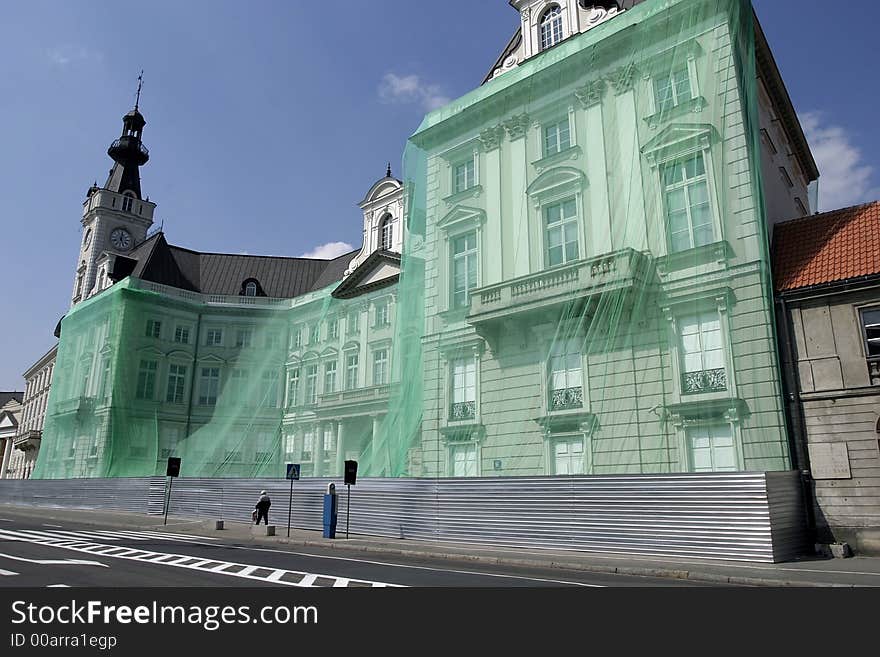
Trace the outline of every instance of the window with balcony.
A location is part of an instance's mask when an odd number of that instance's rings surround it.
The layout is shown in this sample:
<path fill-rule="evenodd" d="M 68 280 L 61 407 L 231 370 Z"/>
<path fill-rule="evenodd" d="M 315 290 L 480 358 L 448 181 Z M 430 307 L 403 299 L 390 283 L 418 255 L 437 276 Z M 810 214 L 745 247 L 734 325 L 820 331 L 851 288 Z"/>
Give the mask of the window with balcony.
<path fill-rule="evenodd" d="M 565 117 L 563 120 L 544 126 L 543 131 L 543 156 L 548 157 L 565 150 L 571 147 L 571 136 L 570 131 L 569 118 Z"/>
<path fill-rule="evenodd" d="M 463 192 L 475 186 L 476 182 L 475 175 L 475 164 L 474 157 L 471 157 L 467 160 L 456 164 L 453 169 L 453 193 L 458 193 Z"/>
<path fill-rule="evenodd" d="M 317 404 L 318 386 L 317 387 L 318 378 L 318 364 L 306 366 L 305 381 L 306 388 L 305 393 L 306 404 Z"/>
<path fill-rule="evenodd" d="M 687 394 L 725 391 L 727 387 L 727 377 L 720 316 L 717 311 L 713 311 L 694 316 L 679 318 L 682 358 L 682 393 Z"/>
<path fill-rule="evenodd" d="M 161 334 L 161 321 L 150 319 L 152 320 L 148 320 L 146 324 L 145 337 L 155 338 L 159 338 Z"/>
<path fill-rule="evenodd" d="M 562 14 L 562 10 L 558 5 L 554 5 L 546 10 L 540 20 L 539 28 L 540 32 L 540 50 L 544 50 L 551 47 L 562 40 L 563 35 Z"/>
<path fill-rule="evenodd" d="M 293 368 L 288 375 L 288 383 L 287 406 L 289 408 L 296 407 L 298 402 L 298 393 L 300 376 L 300 372 L 299 368 Z"/>
<path fill-rule="evenodd" d="M 387 383 L 388 367 L 388 349 L 378 349 L 373 352 L 373 385 L 383 385 Z"/>
<path fill-rule="evenodd" d="M 180 404 L 184 403 L 186 372 L 188 367 L 182 365 L 170 364 L 168 374 L 166 397 L 168 403 Z"/>
<path fill-rule="evenodd" d="M 655 105 L 658 112 L 667 111 L 693 98 L 690 76 L 687 64 L 676 68 L 670 72 L 660 74 L 653 76 Z"/>
<path fill-rule="evenodd" d="M 574 340 L 556 342 L 551 351 L 548 367 L 548 410 L 553 411 L 561 411 L 575 409 L 584 408 L 583 378 L 583 360 L 579 343 Z"/>
<path fill-rule="evenodd" d="M 554 440 L 552 444 L 553 474 L 558 475 L 577 475 L 585 473 L 584 445 L 584 439 L 581 437 L 562 437 Z"/>
<path fill-rule="evenodd" d="M 329 361 L 324 364 L 324 381 L 323 394 L 332 393 L 336 391 L 336 385 L 337 361 Z"/>
<path fill-rule="evenodd" d="M 157 361 L 147 360 L 141 360 L 139 365 L 136 392 L 136 398 L 140 400 L 152 400 L 154 396 L 156 374 L 158 365 Z"/>
<path fill-rule="evenodd" d="M 453 361 L 451 369 L 451 389 L 449 415 L 449 421 L 460 421 L 473 420 L 476 416 L 476 362 L 474 357 Z"/>
<path fill-rule="evenodd" d="M 359 355 L 356 353 L 347 355 L 346 360 L 346 389 L 351 390 L 358 387 Z"/>
<path fill-rule="evenodd" d="M 543 211 L 545 223 L 545 238 L 546 246 L 545 251 L 546 265 L 550 267 L 566 264 L 579 259 L 579 242 L 578 237 L 579 227 L 576 198 L 571 198 L 563 201 L 545 206 Z"/>
<path fill-rule="evenodd" d="M 708 182 L 703 153 L 697 153 L 686 158 L 664 164 L 661 170 L 665 201 L 666 218 L 671 252 L 676 252 L 713 243 L 716 239 L 708 186 Z"/>
<path fill-rule="evenodd" d="M 188 326 L 179 325 L 175 327 L 174 341 L 175 343 L 184 344 L 189 344 L 189 338 L 190 330 Z"/>
<path fill-rule="evenodd" d="M 876 308 L 861 309 L 860 314 L 866 355 L 871 385 L 880 385 L 880 307 Z"/>
<path fill-rule="evenodd" d="M 218 399 L 220 379 L 220 371 L 219 367 L 205 367 L 201 369 L 199 391 L 199 405 L 204 406 L 215 406 Z"/>
<path fill-rule="evenodd" d="M 476 443 L 471 442 L 469 443 L 459 443 L 449 445 L 449 475 L 453 477 L 474 477 L 478 475 L 478 451 Z"/>
<path fill-rule="evenodd" d="M 730 424 L 718 424 L 691 426 L 686 428 L 686 436 L 690 457 L 691 471 L 696 472 L 734 471 L 738 470 L 736 451 L 732 429 Z"/>
<path fill-rule="evenodd" d="M 223 340 L 223 333 L 222 329 L 208 329 L 206 332 L 206 346 L 222 346 Z"/>
<path fill-rule="evenodd" d="M 470 291 L 478 286 L 478 257 L 476 231 L 471 231 L 452 239 L 452 261 L 451 265 L 452 277 L 452 308 L 468 307 Z"/>

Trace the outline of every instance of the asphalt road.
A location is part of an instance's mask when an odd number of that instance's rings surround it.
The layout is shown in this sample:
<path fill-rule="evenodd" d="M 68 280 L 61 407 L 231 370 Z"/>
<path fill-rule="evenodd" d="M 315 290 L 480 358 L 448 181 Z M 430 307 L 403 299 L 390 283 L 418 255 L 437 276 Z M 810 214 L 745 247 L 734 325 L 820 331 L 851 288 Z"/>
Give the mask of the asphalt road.
<path fill-rule="evenodd" d="M 693 581 L 546 569 L 466 563 L 401 557 L 341 556 L 338 550 L 324 551 L 319 548 L 281 549 L 256 547 L 218 538 L 192 536 L 159 529 L 125 531 L 116 527 L 40 518 L 40 510 L 0 510 L 0 586 L 37 587 L 63 586 L 144 587 L 336 586 L 341 587 L 408 586 L 434 587 L 639 586 L 696 586 Z"/>

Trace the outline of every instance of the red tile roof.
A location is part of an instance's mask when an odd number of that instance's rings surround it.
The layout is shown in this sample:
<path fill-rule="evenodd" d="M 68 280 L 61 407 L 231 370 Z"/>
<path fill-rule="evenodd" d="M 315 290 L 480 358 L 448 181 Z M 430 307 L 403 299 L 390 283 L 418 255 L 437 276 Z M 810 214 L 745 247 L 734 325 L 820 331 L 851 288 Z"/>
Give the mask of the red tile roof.
<path fill-rule="evenodd" d="M 772 259 L 775 291 L 780 292 L 880 273 L 880 200 L 863 205 L 850 207 L 777 224 L 774 230 Z"/>

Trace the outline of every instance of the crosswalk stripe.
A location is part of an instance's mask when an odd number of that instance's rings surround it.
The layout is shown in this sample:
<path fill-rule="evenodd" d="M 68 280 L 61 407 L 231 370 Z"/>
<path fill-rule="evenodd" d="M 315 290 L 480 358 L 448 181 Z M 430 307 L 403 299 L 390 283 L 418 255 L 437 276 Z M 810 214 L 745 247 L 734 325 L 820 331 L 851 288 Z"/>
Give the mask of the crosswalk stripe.
<path fill-rule="evenodd" d="M 13 576 L 18 575 L 18 573 L 11 571 L 3 569 L 0 569 L 0 576 Z"/>

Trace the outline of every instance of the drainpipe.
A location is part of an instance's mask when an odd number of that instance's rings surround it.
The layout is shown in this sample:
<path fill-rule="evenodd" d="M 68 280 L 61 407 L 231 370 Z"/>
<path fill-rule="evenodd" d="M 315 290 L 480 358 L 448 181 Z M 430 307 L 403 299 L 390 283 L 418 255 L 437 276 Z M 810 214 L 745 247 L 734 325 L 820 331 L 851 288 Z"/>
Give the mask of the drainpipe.
<path fill-rule="evenodd" d="M 193 399 L 198 366 L 198 356 L 200 341 L 200 329 L 202 318 L 202 314 L 200 311 L 197 318 L 197 323 L 195 333 L 195 346 L 193 358 L 193 368 L 187 408 L 185 433 L 183 439 L 185 440 L 189 437 L 191 425 L 191 415 L 193 404 Z"/>
<path fill-rule="evenodd" d="M 783 392 L 786 400 L 786 417 L 789 430 L 789 446 L 793 461 L 793 466 L 799 470 L 808 528 L 808 534 L 811 544 L 816 543 L 815 495 L 809 460 L 808 441 L 805 419 L 800 396 L 799 374 L 797 370 L 796 345 L 789 313 L 789 307 L 781 293 L 776 302 L 782 322 L 782 331 L 781 342 L 784 358 L 789 363 L 790 376 L 786 376 L 785 368 L 781 368 Z M 799 437 L 803 445 L 803 452 L 799 457 L 798 446 Z"/>

